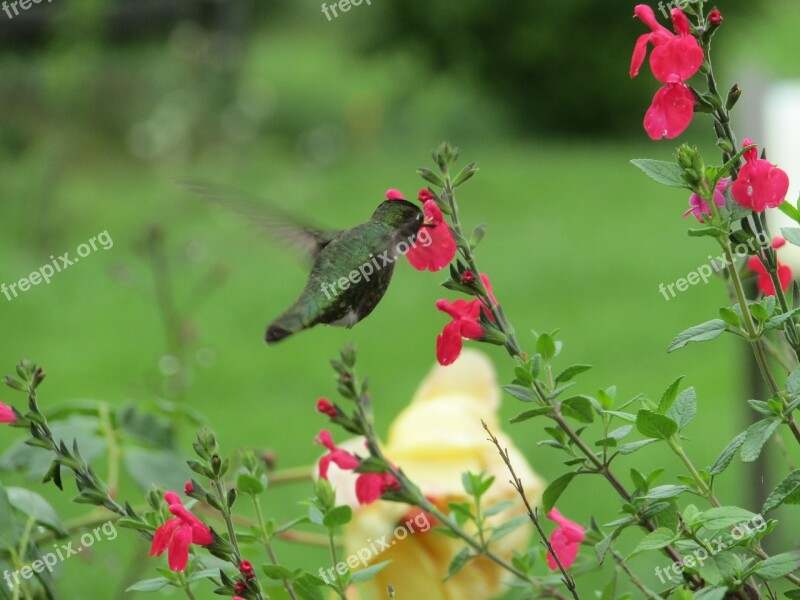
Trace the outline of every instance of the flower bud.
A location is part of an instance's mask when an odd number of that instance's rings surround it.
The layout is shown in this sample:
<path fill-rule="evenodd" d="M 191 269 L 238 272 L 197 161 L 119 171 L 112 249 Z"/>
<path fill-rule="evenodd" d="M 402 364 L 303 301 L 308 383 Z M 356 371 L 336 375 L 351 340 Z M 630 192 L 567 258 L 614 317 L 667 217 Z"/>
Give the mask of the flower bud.
<path fill-rule="evenodd" d="M 237 581 L 234 586 L 234 592 L 238 594 L 244 592 L 247 588 L 245 583 L 241 581 Z"/>
<path fill-rule="evenodd" d="M 334 405 L 324 398 L 320 398 L 317 402 L 316 409 L 319 413 L 324 414 L 332 418 L 336 417 L 338 415 L 338 411 L 335 405 Z"/>
<path fill-rule="evenodd" d="M 732 110 L 738 101 L 742 94 L 742 92 L 738 85 L 734 85 L 730 90 L 726 102 L 726 110 Z"/>
<path fill-rule="evenodd" d="M 461 279 L 461 283 L 465 284 L 469 284 L 475 281 L 475 276 L 471 271 L 467 270 L 462 274 Z"/>
<path fill-rule="evenodd" d="M 722 15 L 720 11 L 716 8 L 710 12 L 708 16 L 708 20 L 709 24 L 713 27 L 718 27 L 724 20 Z"/>

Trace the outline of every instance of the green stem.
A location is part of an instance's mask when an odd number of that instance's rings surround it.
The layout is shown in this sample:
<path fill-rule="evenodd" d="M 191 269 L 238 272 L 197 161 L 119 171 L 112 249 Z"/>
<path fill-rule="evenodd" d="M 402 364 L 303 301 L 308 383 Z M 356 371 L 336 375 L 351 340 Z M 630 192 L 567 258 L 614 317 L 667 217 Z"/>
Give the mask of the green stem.
<path fill-rule="evenodd" d="M 262 542 L 269 557 L 272 564 L 278 567 L 279 563 L 277 557 L 271 544 L 267 533 L 262 511 L 260 501 L 257 495 L 251 493 L 251 498 L 256 512 L 258 527 L 262 537 Z M 284 577 L 281 577 L 282 584 L 292 600 L 298 600 L 291 581 Z"/>
<path fill-rule="evenodd" d="M 711 489 L 703 479 L 691 460 L 685 452 L 679 440 L 674 437 L 668 441 L 670 447 L 684 464 L 703 495 L 714 507 L 721 507 L 720 503 Z"/>
<path fill-rule="evenodd" d="M 346 595 L 346 589 L 337 570 L 336 569 L 338 562 L 334 537 L 334 529 L 329 527 L 329 535 L 328 533 L 330 555 L 334 572 L 336 575 L 336 591 L 341 599 L 342 600 L 347 600 Z"/>

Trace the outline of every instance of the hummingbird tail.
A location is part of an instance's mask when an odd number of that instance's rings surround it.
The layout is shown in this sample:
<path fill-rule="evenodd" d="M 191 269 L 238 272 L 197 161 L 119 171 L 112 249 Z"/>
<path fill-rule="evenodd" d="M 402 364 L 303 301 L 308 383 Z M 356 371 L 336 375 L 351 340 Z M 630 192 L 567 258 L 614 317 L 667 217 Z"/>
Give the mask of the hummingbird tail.
<path fill-rule="evenodd" d="M 306 327 L 301 316 L 291 309 L 273 321 L 267 328 L 265 338 L 267 345 L 278 342 L 293 334 L 302 330 Z"/>

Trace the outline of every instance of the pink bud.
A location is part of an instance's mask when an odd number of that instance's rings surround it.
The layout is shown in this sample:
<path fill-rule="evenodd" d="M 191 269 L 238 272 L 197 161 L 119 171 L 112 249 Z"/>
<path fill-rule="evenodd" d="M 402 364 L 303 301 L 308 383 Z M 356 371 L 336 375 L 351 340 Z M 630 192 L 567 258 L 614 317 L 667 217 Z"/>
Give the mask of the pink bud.
<path fill-rule="evenodd" d="M 320 398 L 317 403 L 316 408 L 319 413 L 324 414 L 332 418 L 336 417 L 338 413 L 336 407 L 332 404 L 325 398 Z"/>
<path fill-rule="evenodd" d="M 191 494 L 193 491 L 193 485 L 191 481 L 187 481 L 185 484 L 184 488 L 184 492 L 187 496 Z"/>
<path fill-rule="evenodd" d="M 708 18 L 709 23 L 714 26 L 719 26 L 724 20 L 722 15 L 720 11 L 715 8 L 709 13 Z"/>

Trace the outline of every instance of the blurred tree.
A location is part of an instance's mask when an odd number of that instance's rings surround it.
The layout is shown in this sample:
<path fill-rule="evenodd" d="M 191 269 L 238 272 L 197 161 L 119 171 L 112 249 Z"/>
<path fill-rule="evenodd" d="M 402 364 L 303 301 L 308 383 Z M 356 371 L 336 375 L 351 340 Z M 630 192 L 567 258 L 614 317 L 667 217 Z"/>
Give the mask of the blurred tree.
<path fill-rule="evenodd" d="M 647 80 L 631 81 L 628 74 L 631 54 L 637 37 L 648 30 L 641 22 L 632 20 L 634 0 L 545 0 L 515 3 L 488 3 L 481 0 L 462 0 L 455 3 L 424 0 L 394 0 L 374 4 L 382 14 L 369 19 L 366 42 L 369 51 L 392 51 L 400 47 L 419 52 L 436 68 L 456 71 L 477 79 L 486 90 L 501 101 L 523 131 L 541 131 L 585 135 L 630 130 L 639 123 L 630 114 L 644 113 L 655 88 Z M 720 0 L 720 7 L 725 13 L 742 10 L 745 0 Z M 653 2 L 660 20 L 670 26 L 657 4 Z M 668 14 L 669 6 L 663 1 L 663 12 Z"/>

